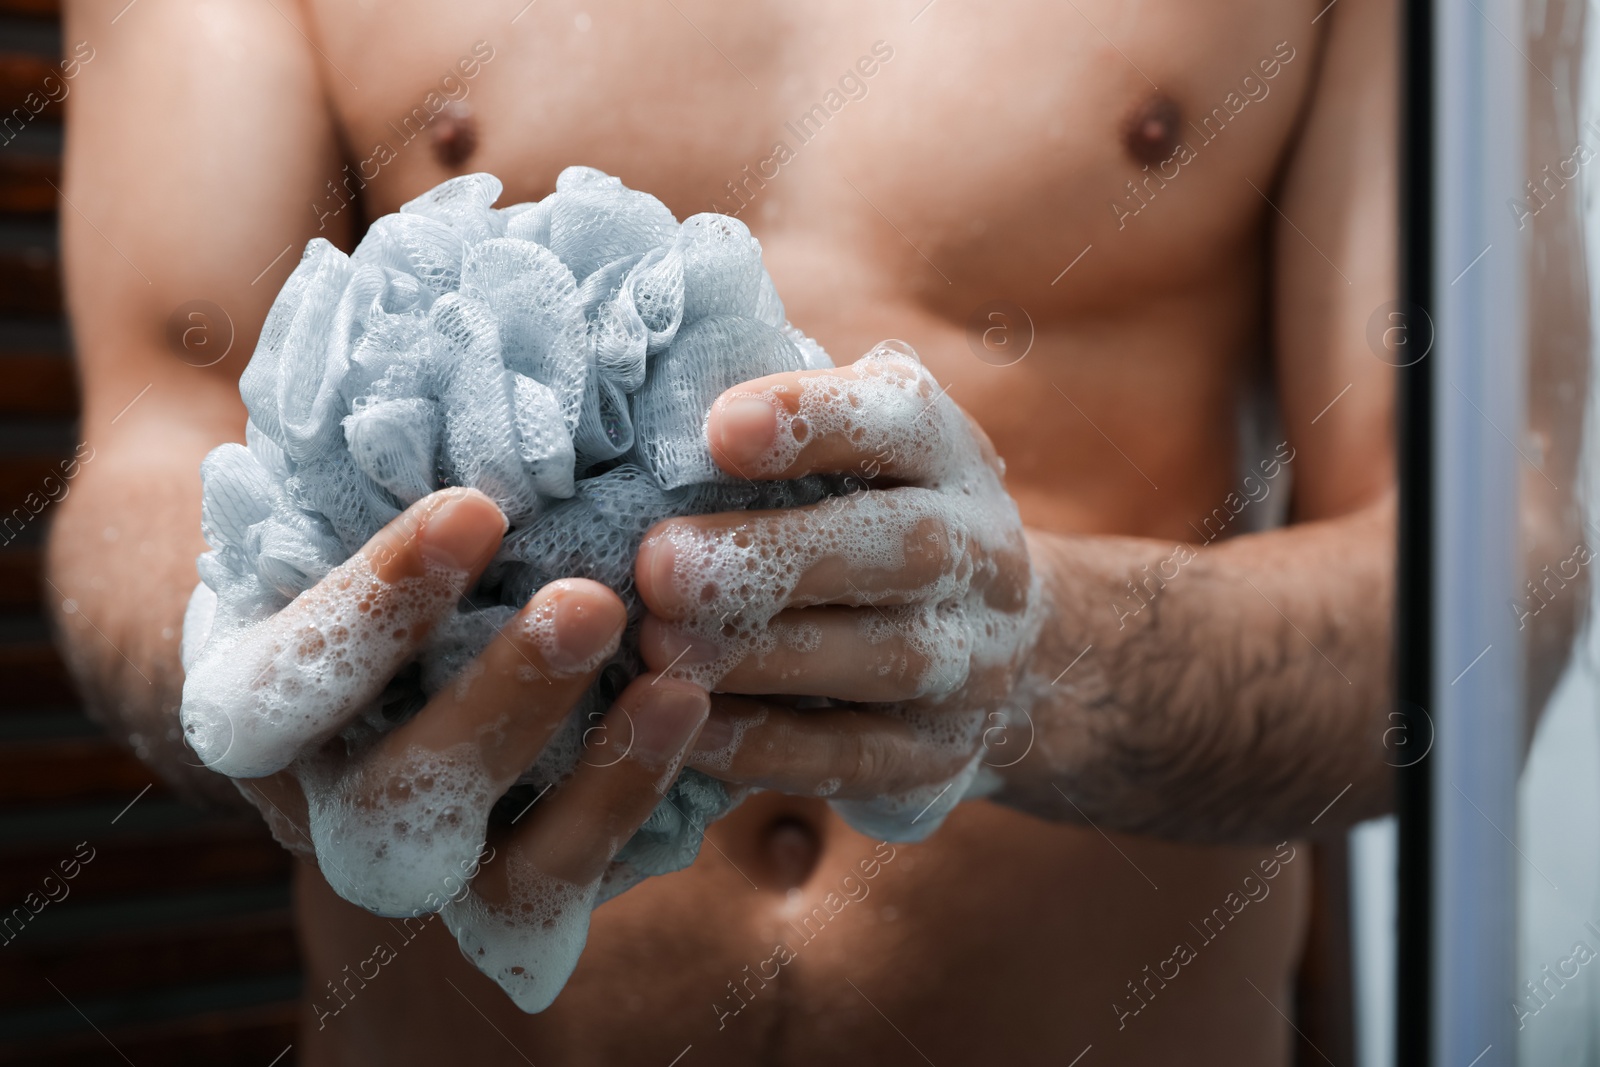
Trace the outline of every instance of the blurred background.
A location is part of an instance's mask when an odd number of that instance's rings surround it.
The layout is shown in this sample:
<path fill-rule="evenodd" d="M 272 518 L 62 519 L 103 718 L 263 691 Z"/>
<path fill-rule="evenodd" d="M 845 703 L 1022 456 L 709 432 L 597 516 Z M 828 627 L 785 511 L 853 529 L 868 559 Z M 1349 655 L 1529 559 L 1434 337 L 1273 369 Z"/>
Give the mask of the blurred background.
<path fill-rule="evenodd" d="M 256 819 L 227 819 L 204 815 L 175 801 L 133 755 L 113 744 L 82 712 L 48 632 L 40 598 L 58 596 L 43 579 L 40 562 L 51 497 L 61 497 L 60 464 L 77 450 L 73 370 L 58 278 L 56 220 L 63 121 L 71 111 L 70 83 L 56 78 L 63 51 L 55 0 L 3 0 L 0 4 L 0 680 L 0 1064 L 69 1067 L 106 1064 L 229 1063 L 284 1066 L 294 1062 L 294 1015 L 301 979 L 289 903 L 289 860 Z"/>

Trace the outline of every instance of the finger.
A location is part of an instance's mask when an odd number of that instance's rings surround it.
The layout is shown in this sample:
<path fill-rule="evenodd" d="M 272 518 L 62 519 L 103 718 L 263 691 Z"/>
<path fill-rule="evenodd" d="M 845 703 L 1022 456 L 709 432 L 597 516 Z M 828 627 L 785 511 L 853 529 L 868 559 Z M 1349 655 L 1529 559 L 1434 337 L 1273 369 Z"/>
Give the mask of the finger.
<path fill-rule="evenodd" d="M 868 481 L 879 478 L 918 482 L 948 467 L 952 461 L 956 436 L 972 427 L 908 349 L 897 349 L 887 343 L 848 367 L 772 375 L 741 384 L 723 393 L 712 407 L 707 424 L 707 438 L 714 458 L 726 472 L 748 478 L 797 478 L 814 472 L 848 474 Z"/>
<path fill-rule="evenodd" d="M 438 910 L 475 864 L 483 848 L 491 807 L 540 753 L 618 646 L 627 611 L 614 593 L 595 582 L 570 579 L 545 586 L 464 672 L 411 720 L 373 742 L 352 761 L 335 758 L 297 764 L 310 808 L 312 836 L 325 877 L 339 895 L 382 914 L 401 915 Z"/>
<path fill-rule="evenodd" d="M 649 611 L 665 619 L 750 617 L 760 620 L 784 608 L 826 604 L 901 604 L 958 597 L 970 587 L 976 562 L 968 547 L 973 544 L 965 523 L 954 518 L 939 494 L 923 489 L 906 487 L 862 492 L 787 511 L 709 515 L 669 520 L 654 527 L 641 544 L 636 563 L 636 585 Z"/>
<path fill-rule="evenodd" d="M 648 616 L 641 629 L 641 650 L 647 664 L 658 670 L 692 667 L 734 657 L 715 688 L 722 693 L 817 696 L 863 702 L 893 702 L 940 696 L 956 691 L 966 682 L 971 651 L 961 629 L 932 609 L 868 608 L 854 609 L 829 607 L 783 612 L 759 633 L 758 639 L 720 645 Z M 735 651 L 742 645 L 750 650 L 740 656 Z"/>
<path fill-rule="evenodd" d="M 443 910 L 444 919 L 465 955 L 500 984 L 524 1012 L 542 1011 L 552 1003 L 578 962 L 597 900 L 618 890 L 613 877 L 629 878 L 625 865 L 611 867 L 613 859 L 650 816 L 681 768 L 687 749 L 707 716 L 708 698 L 703 689 L 671 679 L 643 675 L 628 686 L 606 717 L 607 732 L 627 737 L 622 757 L 582 762 L 571 776 L 519 816 L 511 829 L 498 829 L 465 899 Z"/>
<path fill-rule="evenodd" d="M 543 874 L 578 886 L 598 881 L 619 849 L 629 840 L 662 799 L 686 759 L 688 749 L 706 719 L 710 701 L 703 688 L 654 674 L 636 679 L 618 699 L 606 718 L 609 731 L 626 740 L 621 758 L 608 756 L 606 763 L 581 761 L 576 771 L 524 816 L 506 844 Z M 495 883 L 492 865 L 473 889 L 490 902 L 504 898 L 509 888 Z"/>
<path fill-rule="evenodd" d="M 581 764 L 571 777 L 519 817 L 523 825 L 497 832 L 468 890 L 443 910 L 443 917 L 464 955 L 499 984 L 525 1013 L 541 1012 L 553 1002 L 577 964 L 597 901 L 621 890 L 613 878 L 636 879 L 626 863 L 610 867 L 618 851 L 643 825 L 677 774 L 687 748 L 707 715 L 708 699 L 703 689 L 648 675 L 629 685 L 606 718 L 613 731 L 631 735 L 624 755 L 615 762 Z"/>
<path fill-rule="evenodd" d="M 790 794 L 852 799 L 892 797 L 950 779 L 970 761 L 981 745 L 982 716 L 919 713 L 904 710 L 796 709 L 740 697 L 719 696 L 690 754 L 687 765 L 723 781 Z"/>
<path fill-rule="evenodd" d="M 315 849 L 308 830 L 309 814 L 305 797 L 297 781 L 288 772 L 257 779 L 235 779 L 234 783 L 241 795 L 261 813 L 274 839 L 299 859 L 315 862 Z"/>
<path fill-rule="evenodd" d="M 441 491 L 419 501 L 372 538 L 364 548 L 275 615 L 223 641 L 214 636 L 185 679 L 182 719 L 188 743 L 211 769 L 233 777 L 259 777 L 283 768 L 304 748 L 334 735 L 360 708 L 370 703 L 487 565 L 508 525 L 499 510 L 482 492 L 460 488 Z"/>
<path fill-rule="evenodd" d="M 371 759 L 377 769 L 413 750 L 437 753 L 472 744 L 491 783 L 501 792 L 530 766 L 617 649 L 627 621 L 626 608 L 615 593 L 600 583 L 584 579 L 566 579 L 547 584 L 501 629 L 493 641 L 463 673 L 432 698 L 417 715 L 385 736 Z"/>

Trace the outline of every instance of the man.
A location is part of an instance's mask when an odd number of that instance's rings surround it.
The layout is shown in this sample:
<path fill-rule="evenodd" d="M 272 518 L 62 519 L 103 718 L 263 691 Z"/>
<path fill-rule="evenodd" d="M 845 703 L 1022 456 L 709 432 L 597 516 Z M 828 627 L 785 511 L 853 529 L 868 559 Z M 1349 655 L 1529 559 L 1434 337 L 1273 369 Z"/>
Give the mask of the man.
<path fill-rule="evenodd" d="M 658 195 L 677 213 L 736 211 L 757 236 L 790 318 L 844 364 L 890 336 L 910 342 L 937 387 L 903 359 L 827 373 L 846 395 L 881 399 L 885 373 L 923 401 L 866 443 L 835 427 L 795 449 L 791 421 L 815 380 L 763 380 L 726 393 L 707 429 L 720 464 L 778 478 L 820 467 L 879 476 L 836 522 L 859 524 L 880 493 L 922 493 L 928 508 L 875 569 L 817 557 L 788 609 L 833 613 L 826 657 L 747 656 L 711 701 L 673 677 L 623 696 L 647 744 L 609 769 L 585 768 L 501 836 L 471 889 L 490 907 L 515 907 L 518 876 L 590 879 L 654 802 L 651 783 L 681 763 L 766 789 L 710 829 L 696 865 L 632 889 L 595 912 L 586 952 L 554 1006 L 526 1016 L 468 963 L 438 921 L 413 935 L 338 898 L 309 862 L 296 878 L 308 983 L 303 1063 L 810 1063 L 1285 1063 L 1309 869 L 1296 837 L 1383 811 L 1393 524 L 1390 371 L 1365 338 L 1394 291 L 1393 15 L 1387 2 L 1099 0 L 993 8 L 954 1 L 795 6 L 467 1 L 451 4 L 148 0 L 132 8 L 87 1 L 70 6 L 66 39 L 92 41 L 69 125 L 64 223 L 69 291 L 83 370 L 85 436 L 98 447 L 52 532 L 51 576 L 73 603 L 59 619 L 73 665 L 93 705 L 177 784 L 237 801 L 235 786 L 197 764 L 178 731 L 178 639 L 200 541 L 197 466 L 208 449 L 244 435 L 236 381 L 276 288 L 313 235 L 349 248 L 369 220 L 454 174 L 489 170 L 507 183 L 503 204 L 545 196 L 562 166 L 584 162 Z M 576 581 L 539 594 L 564 620 L 554 648 L 492 646 L 470 699 L 435 700 L 402 750 L 340 772 L 357 803 L 372 802 L 413 751 L 442 749 L 481 727 L 507 732 L 499 787 L 587 681 L 581 663 L 621 626 L 611 593 Z M 760 696 L 795 692 L 908 704 L 925 720 L 985 718 L 987 798 L 962 804 L 921 844 L 887 844 L 849 829 L 821 799 L 925 794 L 958 763 L 899 714 L 797 714 Z M 503 527 L 486 499 L 456 492 L 429 499 L 330 582 L 384 588 L 445 558 L 461 573 L 481 567 Z M 689 648 L 679 551 L 735 541 L 748 516 L 669 525 L 640 552 L 646 651 L 658 671 Z M 938 642 L 853 640 L 867 614 L 926 623 L 928 579 L 955 581 L 963 608 Z M 215 363 L 169 341 L 170 317 L 200 299 L 232 319 L 232 349 Z M 307 853 L 302 786 L 286 772 L 245 785 L 284 842 Z M 1239 417 L 1266 382 L 1283 427 L 1253 443 Z M 519 689 L 511 653 L 540 657 L 558 678 L 539 693 Z M 301 602 L 255 656 L 296 640 Z M 785 515 L 760 520 L 779 542 L 800 528 Z M 935 655 L 954 664 L 950 685 L 924 670 Z M 1289 500 L 1287 527 L 1261 531 Z"/>

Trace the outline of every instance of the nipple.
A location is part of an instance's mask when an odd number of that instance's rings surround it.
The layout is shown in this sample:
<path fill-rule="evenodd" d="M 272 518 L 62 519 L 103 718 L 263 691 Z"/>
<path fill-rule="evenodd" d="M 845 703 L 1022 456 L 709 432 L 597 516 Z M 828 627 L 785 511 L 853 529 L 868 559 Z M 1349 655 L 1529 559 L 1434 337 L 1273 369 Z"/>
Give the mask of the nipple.
<path fill-rule="evenodd" d="M 1128 117 L 1123 132 L 1124 147 L 1137 163 L 1153 165 L 1169 160 L 1177 150 L 1180 140 L 1181 112 L 1177 103 L 1163 93 L 1155 92 L 1135 108 Z"/>
<path fill-rule="evenodd" d="M 433 154 L 441 165 L 453 170 L 459 169 L 473 154 L 477 146 L 477 131 L 470 107 L 464 101 L 451 101 L 442 109 L 432 125 L 431 137 Z"/>

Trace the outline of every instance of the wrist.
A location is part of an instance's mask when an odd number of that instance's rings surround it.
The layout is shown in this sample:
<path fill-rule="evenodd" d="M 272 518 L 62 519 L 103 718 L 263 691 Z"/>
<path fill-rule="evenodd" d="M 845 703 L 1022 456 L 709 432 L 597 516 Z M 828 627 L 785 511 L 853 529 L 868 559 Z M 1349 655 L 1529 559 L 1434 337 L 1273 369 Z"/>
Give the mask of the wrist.
<path fill-rule="evenodd" d="M 1117 537 L 1070 537 L 1028 530 L 1028 550 L 1035 572 L 1037 632 L 1012 692 L 1013 731 L 1027 734 L 1027 756 L 999 769 L 1003 782 L 994 799 L 1041 817 L 1127 829 L 1156 828 L 1170 813 L 1164 782 L 1197 748 L 1182 693 L 1191 661 L 1172 644 L 1178 602 L 1164 589 L 1142 593 L 1141 579 L 1176 566 L 1189 567 L 1199 553 L 1191 546 Z"/>

